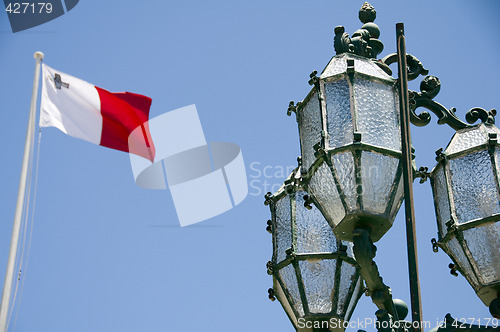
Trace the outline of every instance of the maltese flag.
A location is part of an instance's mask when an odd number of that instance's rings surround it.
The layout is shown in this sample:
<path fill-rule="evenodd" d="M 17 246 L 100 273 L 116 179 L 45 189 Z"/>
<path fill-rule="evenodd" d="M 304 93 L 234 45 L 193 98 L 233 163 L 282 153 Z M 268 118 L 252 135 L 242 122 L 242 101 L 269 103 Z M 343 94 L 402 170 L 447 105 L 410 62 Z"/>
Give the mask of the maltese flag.
<path fill-rule="evenodd" d="M 155 150 L 148 125 L 149 110 L 153 99 L 145 96 L 128 92 L 113 93 L 42 64 L 42 87 L 40 127 L 56 127 L 68 135 L 88 141 L 95 144 L 141 156 L 153 162 L 155 154 Z M 142 130 L 134 130 L 140 126 Z"/>

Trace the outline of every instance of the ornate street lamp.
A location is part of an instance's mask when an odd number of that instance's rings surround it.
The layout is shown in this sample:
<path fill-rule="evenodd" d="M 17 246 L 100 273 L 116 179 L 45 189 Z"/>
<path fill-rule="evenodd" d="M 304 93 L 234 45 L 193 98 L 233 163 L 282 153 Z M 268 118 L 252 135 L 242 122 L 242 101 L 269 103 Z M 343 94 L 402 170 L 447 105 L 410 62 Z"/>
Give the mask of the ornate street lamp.
<path fill-rule="evenodd" d="M 341 239 L 352 241 L 354 228 L 362 225 L 371 229 L 371 238 L 375 243 L 389 230 L 403 199 L 401 152 L 401 141 L 398 96 L 395 79 L 382 70 L 378 61 L 348 53 L 333 57 L 319 78 L 313 75 L 313 88 L 309 94 L 296 109 L 304 167 L 307 172 L 304 176 L 307 180 L 306 188 L 313 201 L 324 214 L 337 237 Z"/>
<path fill-rule="evenodd" d="M 440 149 L 437 153 L 438 163 L 431 174 L 431 178 L 438 224 L 439 243 L 433 238 L 434 252 L 440 247 L 451 257 L 455 264 L 451 264 L 452 274 L 457 270 L 464 275 L 485 305 L 490 306 L 490 311 L 495 318 L 500 318 L 500 279 L 500 214 L 500 193 L 499 189 L 500 155 L 497 138 L 500 131 L 494 124 L 493 113 L 484 115 L 487 123 L 460 130 L 454 136 L 444 152 Z"/>
<path fill-rule="evenodd" d="M 355 306 L 364 290 L 363 282 L 360 277 L 359 268 L 353 256 L 352 243 L 337 240 L 326 220 L 318 209 L 306 204 L 309 195 L 301 188 L 300 173 L 296 168 L 275 195 L 266 195 L 266 204 L 270 205 L 272 219 L 268 223 L 268 230 L 273 235 L 273 256 L 267 265 L 269 274 L 273 276 L 273 287 L 269 293 L 271 300 L 275 297 L 279 300 L 295 328 L 302 331 L 309 327 L 327 327 L 333 330 L 343 330 L 344 323 L 349 321 Z"/>
<path fill-rule="evenodd" d="M 364 25 L 350 37 L 341 26 L 335 28 L 334 46 L 337 53 L 319 76 L 313 72 L 308 83 L 314 87 L 301 103 L 289 102 L 288 115 L 295 111 L 299 129 L 301 152 L 300 166 L 277 193 L 266 195 L 266 203 L 271 205 L 272 219 L 267 227 L 273 234 L 273 259 L 268 265 L 268 272 L 273 275 L 274 288 L 269 291 L 271 299 L 276 294 L 296 328 L 301 317 L 311 321 L 323 321 L 329 318 L 348 320 L 357 301 L 359 275 L 364 282 L 365 290 L 379 309 L 376 313 L 379 331 L 422 331 L 422 321 L 413 200 L 413 180 L 419 176 L 422 183 L 431 176 L 438 218 L 439 242 L 434 241 L 435 248 L 442 247 L 451 257 L 495 317 L 500 315 L 500 261 L 495 260 L 500 248 L 500 229 L 496 221 L 500 220 L 500 155 L 496 147 L 498 130 L 493 124 L 495 112 L 474 107 L 466 116 L 468 124 L 461 121 L 455 114 L 455 109 L 448 109 L 433 100 L 440 90 L 439 78 L 426 75 L 420 86 L 420 92 L 408 91 L 408 82 L 428 73 L 419 60 L 406 52 L 403 23 L 396 24 L 397 52 L 376 60 L 384 46 L 378 39 L 381 30 L 373 23 L 377 13 L 372 6 L 365 2 L 358 16 Z M 404 322 L 408 309 L 401 300 L 393 300 L 390 288 L 384 284 L 374 260 L 376 249 L 374 245 L 391 227 L 404 197 L 412 321 Z M 411 145 L 410 122 L 417 126 L 424 126 L 430 122 L 430 114 L 425 111 L 417 114 L 415 109 L 423 107 L 438 115 L 438 124 L 447 124 L 458 131 L 445 151 L 438 156 L 439 163 L 430 175 L 424 167 L 416 171 Z M 348 274 L 348 297 L 338 297 L 345 271 L 339 265 L 356 269 L 354 274 Z M 441 330 L 456 330 L 450 315 Z M 389 64 L 398 64 L 398 79 L 393 78 Z M 479 326 L 470 326 L 470 331 L 485 330 Z M 314 273 L 308 273 L 312 265 L 318 265 Z M 484 124 L 472 126 L 479 118 Z M 335 311 L 342 304 L 346 311 Z M 315 248 L 305 252 L 301 248 Z M 318 282 L 318 287 L 307 286 Z"/>

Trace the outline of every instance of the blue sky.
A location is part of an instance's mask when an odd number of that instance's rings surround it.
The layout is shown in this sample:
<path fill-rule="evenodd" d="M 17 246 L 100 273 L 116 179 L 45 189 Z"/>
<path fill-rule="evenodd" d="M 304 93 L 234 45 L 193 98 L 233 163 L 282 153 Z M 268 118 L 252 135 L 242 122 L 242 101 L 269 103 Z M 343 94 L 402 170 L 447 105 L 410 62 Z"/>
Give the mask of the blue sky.
<path fill-rule="evenodd" d="M 180 229 L 169 191 L 143 190 L 134 184 L 128 155 L 66 136 L 53 127 L 42 131 L 37 203 L 31 251 L 15 331 L 292 331 L 292 327 L 279 303 L 267 300 L 267 290 L 273 283 L 264 266 L 272 254 L 271 236 L 265 231 L 269 210 L 263 205 L 264 183 L 280 184 L 284 179 L 281 169 L 294 165 L 300 147 L 295 119 L 285 116 L 289 100 L 299 101 L 309 93 L 308 74 L 322 69 L 333 54 L 333 27 L 343 24 L 351 34 L 361 26 L 356 16 L 363 1 L 158 1 L 110 1 L 82 0 L 73 10 L 57 19 L 34 29 L 12 34 L 5 12 L 0 14 L 0 84 L 3 125 L 0 135 L 4 151 L 1 166 L 3 177 L 0 188 L 0 277 L 5 273 L 30 101 L 34 67 L 33 52 L 44 51 L 47 65 L 112 91 L 131 91 L 152 97 L 151 117 L 195 103 L 208 141 L 236 142 L 242 149 L 249 177 L 255 187 L 245 201 L 231 211 L 194 226 Z M 470 108 L 477 106 L 489 109 L 499 107 L 499 43 L 496 37 L 498 13 L 493 0 L 389 1 L 373 0 L 385 48 L 381 56 L 395 52 L 395 23 L 404 21 L 408 52 L 420 59 L 432 74 L 441 78 L 442 91 L 435 99 L 447 107 L 457 107 L 457 115 L 463 119 Z M 463 277 L 452 277 L 447 266 L 450 260 L 443 252 L 433 254 L 429 240 L 437 235 L 430 184 L 414 185 L 424 319 L 434 324 L 449 312 L 456 318 L 488 318 L 490 314 Z M 393 227 L 377 245 L 377 265 L 394 296 L 409 303 L 404 222 L 401 209 Z M 419 166 L 434 167 L 434 150 L 446 146 L 454 130 L 436 124 L 436 118 L 425 128 L 411 128 Z M 352 319 L 371 317 L 377 309 L 368 297 L 361 297 Z M 267 166 L 279 173 L 268 178 L 257 173 Z M 411 88 L 417 90 L 419 80 L 411 83 Z"/>

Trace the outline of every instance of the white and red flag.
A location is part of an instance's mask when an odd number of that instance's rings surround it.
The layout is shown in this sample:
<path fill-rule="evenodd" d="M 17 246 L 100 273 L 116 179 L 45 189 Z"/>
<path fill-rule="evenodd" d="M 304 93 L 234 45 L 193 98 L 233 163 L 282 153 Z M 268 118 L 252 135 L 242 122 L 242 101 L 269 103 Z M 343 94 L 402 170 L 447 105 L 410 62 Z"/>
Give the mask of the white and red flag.
<path fill-rule="evenodd" d="M 149 97 L 128 92 L 113 93 L 77 78 L 54 69 L 44 64 L 42 64 L 42 87 L 40 127 L 55 127 L 67 134 L 90 142 L 95 144 L 141 156 L 154 162 L 155 150 L 148 125 L 149 111 L 152 101 Z M 140 126 L 142 130 L 134 130 Z"/>

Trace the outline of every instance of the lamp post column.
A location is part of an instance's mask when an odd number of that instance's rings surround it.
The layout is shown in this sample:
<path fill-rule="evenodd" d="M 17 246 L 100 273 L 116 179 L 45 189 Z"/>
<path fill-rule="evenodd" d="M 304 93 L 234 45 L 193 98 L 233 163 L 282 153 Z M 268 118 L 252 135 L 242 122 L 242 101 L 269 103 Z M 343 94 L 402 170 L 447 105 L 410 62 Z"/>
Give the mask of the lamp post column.
<path fill-rule="evenodd" d="M 398 77 L 400 102 L 400 115 L 402 143 L 403 176 L 404 184 L 404 198 L 407 242 L 408 260 L 411 300 L 412 321 L 416 323 L 415 332 L 422 331 L 421 322 L 422 313 L 421 304 L 420 287 L 418 269 L 418 264 L 414 209 L 413 190 L 413 175 L 410 126 L 410 115 L 408 91 L 408 76 L 406 58 L 406 52 L 404 32 L 404 24 L 399 22 L 396 26 L 398 66 Z"/>

